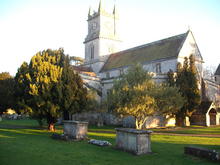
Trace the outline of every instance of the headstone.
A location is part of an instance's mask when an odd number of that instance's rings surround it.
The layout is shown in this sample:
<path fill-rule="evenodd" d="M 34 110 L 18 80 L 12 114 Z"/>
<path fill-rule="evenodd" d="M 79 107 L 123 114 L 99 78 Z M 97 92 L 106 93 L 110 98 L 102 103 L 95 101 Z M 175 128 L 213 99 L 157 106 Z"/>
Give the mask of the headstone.
<path fill-rule="evenodd" d="M 122 121 L 123 121 L 123 127 L 128 128 L 135 128 L 135 118 L 132 116 L 126 116 L 128 117 L 124 117 Z"/>

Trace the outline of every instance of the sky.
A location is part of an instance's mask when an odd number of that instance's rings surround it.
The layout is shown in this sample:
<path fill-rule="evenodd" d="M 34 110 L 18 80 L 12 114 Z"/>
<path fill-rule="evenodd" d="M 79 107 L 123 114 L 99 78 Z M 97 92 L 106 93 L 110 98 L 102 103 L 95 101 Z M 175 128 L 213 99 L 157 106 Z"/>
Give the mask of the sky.
<path fill-rule="evenodd" d="M 25 61 L 29 63 L 32 56 L 38 52 L 48 49 L 55 49 L 64 48 L 65 53 L 71 56 L 79 56 L 84 58 L 84 46 L 83 42 L 87 34 L 87 18 L 89 7 L 97 11 L 99 0 L 9 0 L 0 0 L 0 72 L 8 72 L 12 75 L 16 74 L 17 70 L 21 65 Z M 220 0 L 102 0 L 102 4 L 108 12 L 112 12 L 115 3 L 118 10 L 120 19 L 120 35 L 123 42 L 122 50 L 183 33 L 184 33 L 190 28 L 192 31 L 204 60 L 204 65 L 217 67 L 220 62 L 220 46 L 219 42 L 220 36 Z"/>

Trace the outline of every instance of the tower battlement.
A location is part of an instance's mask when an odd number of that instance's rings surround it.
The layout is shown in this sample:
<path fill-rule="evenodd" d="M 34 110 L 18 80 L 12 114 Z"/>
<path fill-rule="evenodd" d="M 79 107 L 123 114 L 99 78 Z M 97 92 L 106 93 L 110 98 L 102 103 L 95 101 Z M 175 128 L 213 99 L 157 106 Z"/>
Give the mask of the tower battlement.
<path fill-rule="evenodd" d="M 115 4 L 111 13 L 106 11 L 103 7 L 101 0 L 97 11 L 93 11 L 91 7 L 89 9 L 87 23 L 88 21 L 88 32 L 84 42 L 85 46 L 85 63 L 87 64 L 91 64 L 91 66 L 95 72 L 99 72 L 100 70 L 104 63 L 103 62 L 102 57 L 105 56 L 107 57 L 108 55 L 116 52 L 119 51 L 121 40 L 119 39 L 118 30 L 119 19 Z M 103 64 L 100 64 L 101 61 Z M 103 58 L 106 59 L 107 61 L 107 58 Z"/>

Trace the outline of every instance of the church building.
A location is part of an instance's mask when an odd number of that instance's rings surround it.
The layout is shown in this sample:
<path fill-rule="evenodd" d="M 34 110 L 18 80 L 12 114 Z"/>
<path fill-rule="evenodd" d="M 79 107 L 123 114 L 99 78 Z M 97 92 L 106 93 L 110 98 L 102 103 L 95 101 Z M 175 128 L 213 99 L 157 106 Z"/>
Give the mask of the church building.
<path fill-rule="evenodd" d="M 85 83 L 89 86 L 97 90 L 101 99 L 106 98 L 107 92 L 113 85 L 113 81 L 125 73 L 130 66 L 136 63 L 142 64 L 143 68 L 154 74 L 153 79 L 159 83 L 167 80 L 167 73 L 170 69 L 175 72 L 178 62 L 183 63 L 185 57 L 194 56 L 198 74 L 199 84 L 202 91 L 203 83 L 207 83 L 203 78 L 203 70 L 202 66 L 204 62 L 195 39 L 191 30 L 189 30 L 184 33 L 149 43 L 125 50 L 120 49 L 122 41 L 119 36 L 118 26 L 119 22 L 119 14 L 115 5 L 112 12 L 106 12 L 100 0 L 99 6 L 97 11 L 93 11 L 90 7 L 88 14 L 87 23 L 88 21 L 88 33 L 84 40 L 85 50 L 85 60 L 84 64 L 78 67 L 78 69 Z M 212 81 L 212 85 L 219 93 L 219 85 Z M 216 118 L 216 125 L 220 120 Z"/>

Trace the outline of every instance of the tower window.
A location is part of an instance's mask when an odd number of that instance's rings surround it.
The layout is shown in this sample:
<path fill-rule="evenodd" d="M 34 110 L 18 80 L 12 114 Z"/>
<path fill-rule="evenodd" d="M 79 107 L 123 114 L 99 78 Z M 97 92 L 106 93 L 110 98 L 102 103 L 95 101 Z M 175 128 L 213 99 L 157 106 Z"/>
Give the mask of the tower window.
<path fill-rule="evenodd" d="M 92 28 L 94 31 L 97 27 L 97 24 L 98 23 L 94 22 L 92 24 Z"/>
<path fill-rule="evenodd" d="M 156 73 L 161 73 L 161 63 L 157 63 L 156 66 Z"/>
<path fill-rule="evenodd" d="M 94 59 L 94 45 L 91 45 L 90 51 L 91 59 Z"/>

